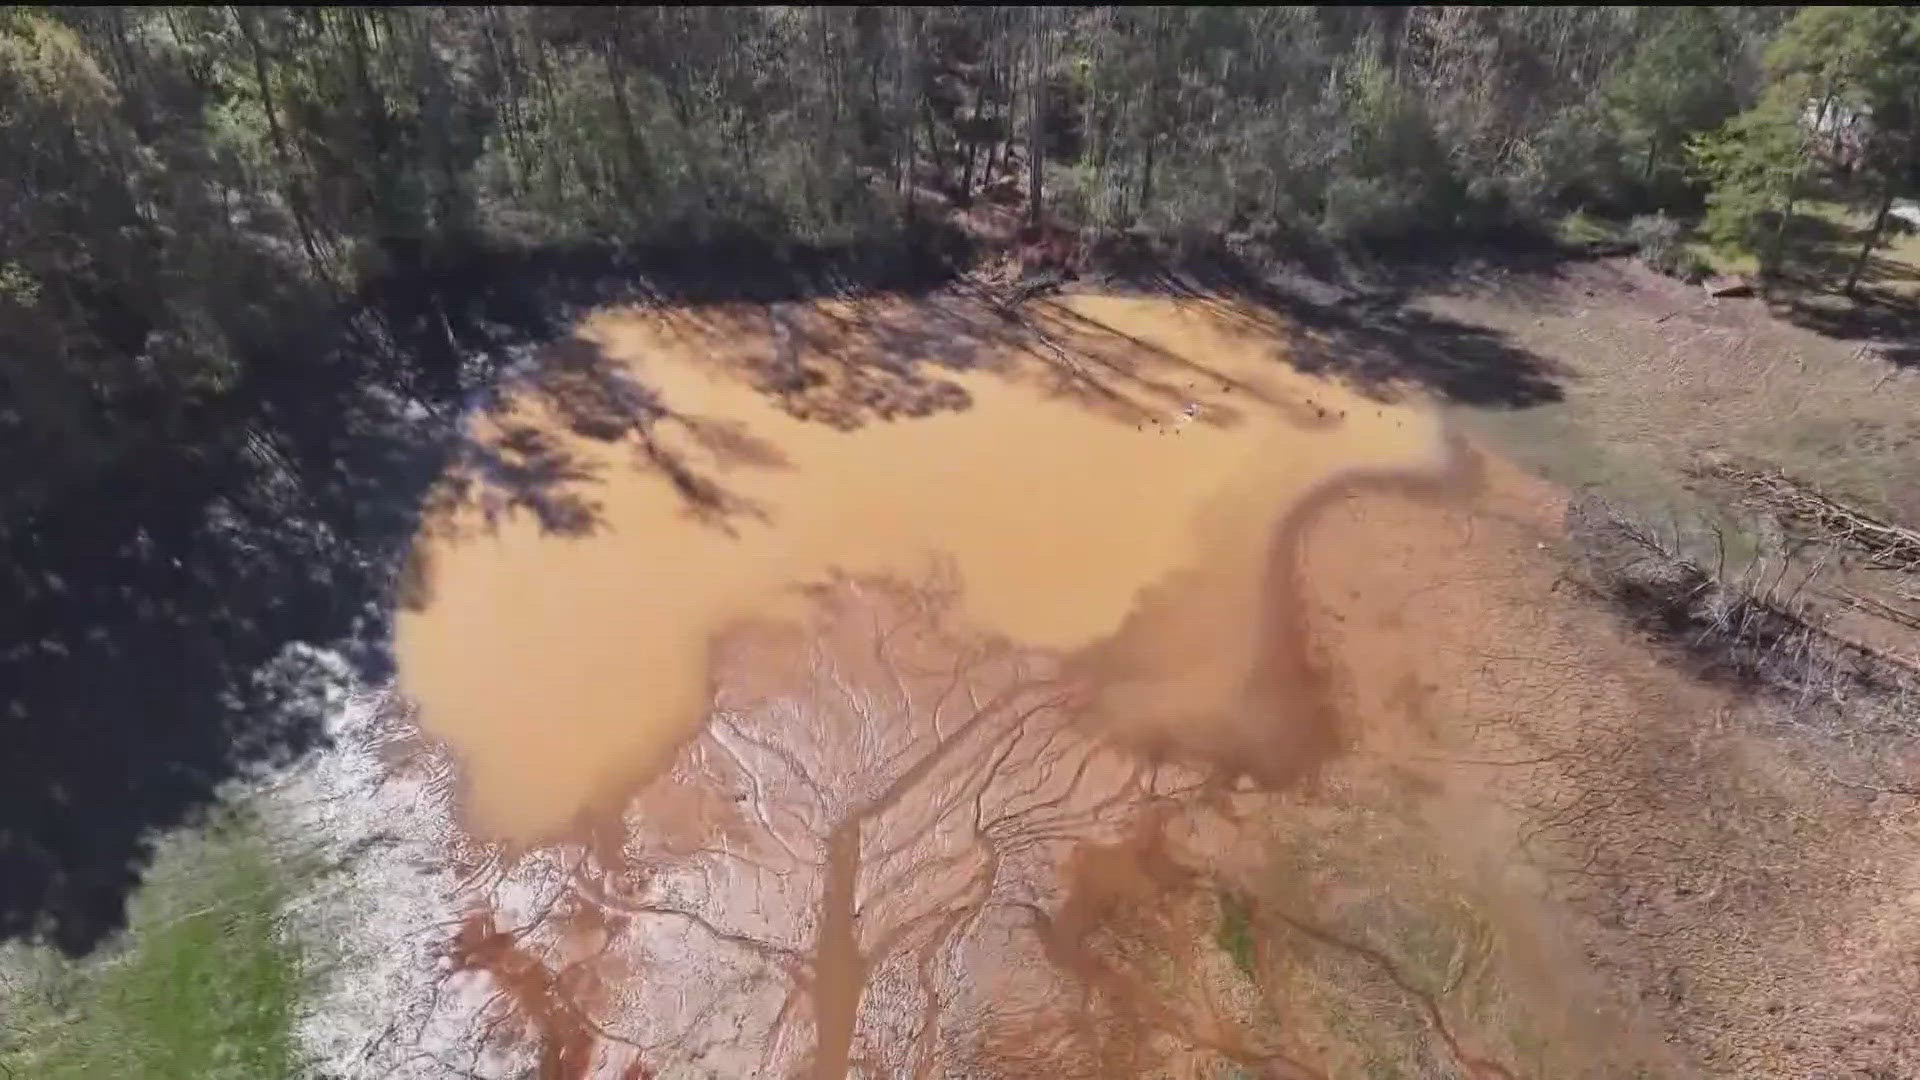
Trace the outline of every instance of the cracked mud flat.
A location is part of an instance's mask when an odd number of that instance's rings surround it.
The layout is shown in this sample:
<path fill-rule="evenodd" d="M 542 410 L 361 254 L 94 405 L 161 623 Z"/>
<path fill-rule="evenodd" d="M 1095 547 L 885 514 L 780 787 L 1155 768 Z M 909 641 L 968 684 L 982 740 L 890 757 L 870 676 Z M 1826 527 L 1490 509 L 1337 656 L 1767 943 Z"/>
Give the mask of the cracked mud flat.
<path fill-rule="evenodd" d="M 381 783 L 364 763 L 348 787 L 381 808 L 373 886 L 411 915 L 360 944 L 335 996 L 391 1004 L 393 1019 L 356 1045 L 342 1030 L 307 1034 L 339 1075 L 610 1077 L 1327 1076 L 1309 1039 L 1263 1018 L 1259 995 L 1208 940 L 1214 880 L 1251 865 L 1286 792 L 1354 738 L 1334 668 L 1305 625 L 1300 545 L 1316 519 L 1373 489 L 1434 498 L 1468 485 L 1472 471 L 1429 412 L 1367 400 L 1285 367 L 1280 327 L 1215 303 L 1076 298 L 1039 307 L 1019 329 L 961 305 L 895 302 L 775 310 L 608 313 L 589 325 L 553 370 L 478 425 L 479 464 L 449 478 L 447 506 L 422 541 L 398 638 L 405 706 L 369 707 L 345 741 L 393 763 Z M 1463 1050 L 1442 1017 L 1436 1026 L 1460 1076 L 1509 1075 Z"/>

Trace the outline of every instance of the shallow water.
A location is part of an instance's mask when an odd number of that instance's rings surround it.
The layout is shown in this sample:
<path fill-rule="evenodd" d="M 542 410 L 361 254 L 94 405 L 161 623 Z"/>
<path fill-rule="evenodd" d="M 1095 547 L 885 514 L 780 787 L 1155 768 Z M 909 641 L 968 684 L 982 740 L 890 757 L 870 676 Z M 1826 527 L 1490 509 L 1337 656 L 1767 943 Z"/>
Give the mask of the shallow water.
<path fill-rule="evenodd" d="M 800 611 L 797 589 L 836 571 L 947 583 L 965 624 L 1079 663 L 1082 711 L 1152 745 L 1199 745 L 1186 737 L 1211 725 L 1269 721 L 1254 693 L 1268 680 L 1278 629 L 1270 585 L 1274 536 L 1292 508 L 1342 474 L 1431 472 L 1444 457 L 1439 421 L 1426 409 L 1380 404 L 1286 365 L 1283 324 L 1216 302 L 1078 296 L 1027 308 L 1033 331 L 952 300 L 602 313 L 562 349 L 556 376 L 534 382 L 474 428 L 495 480 L 458 486 L 420 541 L 412 600 L 397 626 L 402 688 L 464 766 L 468 822 L 482 836 L 533 843 L 616 806 L 698 730 L 713 704 L 713 643 L 741 620 Z"/>

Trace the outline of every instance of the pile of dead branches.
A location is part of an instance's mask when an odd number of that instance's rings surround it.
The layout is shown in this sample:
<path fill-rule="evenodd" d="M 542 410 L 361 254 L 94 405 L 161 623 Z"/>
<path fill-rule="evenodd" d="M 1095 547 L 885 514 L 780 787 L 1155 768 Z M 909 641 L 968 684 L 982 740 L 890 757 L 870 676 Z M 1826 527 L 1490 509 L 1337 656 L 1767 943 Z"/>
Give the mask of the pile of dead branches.
<path fill-rule="evenodd" d="M 1749 492 L 1787 518 L 1822 531 L 1844 545 L 1864 554 L 1875 568 L 1908 571 L 1920 569 L 1920 532 L 1883 521 L 1859 509 L 1820 493 L 1778 472 L 1756 472 L 1724 464 L 1709 469 L 1710 473 L 1745 487 Z"/>
<path fill-rule="evenodd" d="M 1709 570 L 1683 553 L 1679 544 L 1594 496 L 1578 499 L 1569 509 L 1569 529 L 1587 556 L 1590 589 L 1624 608 L 1642 629 L 1673 644 L 1700 665 L 1704 673 L 1788 693 L 1803 705 L 1819 700 L 1838 702 L 1860 689 L 1920 689 L 1920 661 L 1879 649 L 1841 633 L 1806 602 L 1800 589 L 1782 590 L 1783 573 L 1728 575 L 1725 567 Z"/>

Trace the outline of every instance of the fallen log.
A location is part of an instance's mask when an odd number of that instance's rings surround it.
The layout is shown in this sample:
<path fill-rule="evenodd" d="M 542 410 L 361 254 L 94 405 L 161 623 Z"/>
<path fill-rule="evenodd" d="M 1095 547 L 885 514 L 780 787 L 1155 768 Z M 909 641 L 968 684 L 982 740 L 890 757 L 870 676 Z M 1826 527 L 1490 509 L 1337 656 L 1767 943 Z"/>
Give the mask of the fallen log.
<path fill-rule="evenodd" d="M 1864 613 L 1912 630 L 1920 631 L 1920 616 L 1894 607 L 1871 597 L 1863 596 L 1849 589 L 1843 589 L 1837 592 L 1821 589 L 1819 595 Z"/>
<path fill-rule="evenodd" d="M 1702 284 L 1708 296 L 1715 298 L 1743 297 L 1752 295 L 1753 289 L 1751 283 L 1737 275 L 1709 277 Z"/>

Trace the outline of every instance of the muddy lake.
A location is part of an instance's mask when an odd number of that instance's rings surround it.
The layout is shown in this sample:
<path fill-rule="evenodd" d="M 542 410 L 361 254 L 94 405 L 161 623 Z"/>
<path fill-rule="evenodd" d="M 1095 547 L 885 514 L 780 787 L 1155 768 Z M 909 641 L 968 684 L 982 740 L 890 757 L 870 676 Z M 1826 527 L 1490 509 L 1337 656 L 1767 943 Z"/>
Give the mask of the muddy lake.
<path fill-rule="evenodd" d="M 1324 1076 L 1334 1021 L 1275 1020 L 1270 990 L 1290 967 L 1254 940 L 1237 881 L 1272 878 L 1278 820 L 1357 746 L 1409 745 L 1402 720 L 1420 646 L 1401 599 L 1342 637 L 1370 575 L 1408 597 L 1417 554 L 1365 565 L 1343 555 L 1373 502 L 1423 507 L 1395 536 L 1449 536 L 1426 517 L 1472 498 L 1485 467 L 1417 397 L 1384 402 L 1288 365 L 1288 326 L 1222 300 L 1071 295 L 1030 305 L 1019 318 L 955 297 L 599 313 L 473 424 L 471 451 L 447 474 L 413 558 L 397 638 L 401 688 L 429 744 L 453 763 L 472 882 L 450 963 L 491 988 L 492 1038 L 540 1076 Z M 1462 1042 L 1437 996 L 1382 960 L 1430 1052 L 1465 1076 L 1513 1075 Z M 1384 951 L 1282 911 L 1261 932 L 1328 941 L 1362 968 Z M 1363 586 L 1330 601 L 1307 575 L 1310 549 Z M 1369 807 L 1431 788 L 1399 776 Z M 1502 948 L 1502 964 L 1532 956 L 1522 934 Z"/>

